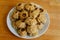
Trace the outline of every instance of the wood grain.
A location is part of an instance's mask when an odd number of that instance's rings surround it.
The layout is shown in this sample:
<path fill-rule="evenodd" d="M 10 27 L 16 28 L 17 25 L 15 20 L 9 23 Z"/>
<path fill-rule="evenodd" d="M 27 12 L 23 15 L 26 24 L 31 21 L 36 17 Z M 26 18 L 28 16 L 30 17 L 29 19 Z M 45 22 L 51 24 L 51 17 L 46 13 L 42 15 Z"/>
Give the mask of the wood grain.
<path fill-rule="evenodd" d="M 12 34 L 7 27 L 6 20 L 7 15 L 11 8 L 15 6 L 16 4 L 22 2 L 20 3 L 24 2 L 29 3 L 29 2 L 33 2 L 38 4 L 42 6 L 46 9 L 47 9 L 48 13 L 50 17 L 50 23 L 49 28 L 45 34 L 40 37 L 33 39 L 29 39 L 32 40 L 60 40 L 60 1 L 58 0 L 0 0 L 0 40 L 28 40 L 26 39 L 19 38 Z"/>

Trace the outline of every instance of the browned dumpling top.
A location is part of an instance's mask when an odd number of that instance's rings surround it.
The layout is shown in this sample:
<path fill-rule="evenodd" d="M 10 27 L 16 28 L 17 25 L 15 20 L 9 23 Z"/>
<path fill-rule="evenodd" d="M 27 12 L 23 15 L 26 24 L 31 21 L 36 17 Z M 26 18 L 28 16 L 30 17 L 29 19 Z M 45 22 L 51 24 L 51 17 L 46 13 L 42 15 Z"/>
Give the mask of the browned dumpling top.
<path fill-rule="evenodd" d="M 42 29 L 47 20 L 46 15 L 45 16 L 46 11 L 42 8 L 38 8 L 37 5 L 34 5 L 31 3 L 26 4 L 28 3 L 19 3 L 18 5 L 17 3 L 15 10 L 10 17 L 13 27 L 16 29 L 19 35 L 24 36 L 28 35 L 29 36 L 34 36 L 38 35 L 38 31 Z"/>

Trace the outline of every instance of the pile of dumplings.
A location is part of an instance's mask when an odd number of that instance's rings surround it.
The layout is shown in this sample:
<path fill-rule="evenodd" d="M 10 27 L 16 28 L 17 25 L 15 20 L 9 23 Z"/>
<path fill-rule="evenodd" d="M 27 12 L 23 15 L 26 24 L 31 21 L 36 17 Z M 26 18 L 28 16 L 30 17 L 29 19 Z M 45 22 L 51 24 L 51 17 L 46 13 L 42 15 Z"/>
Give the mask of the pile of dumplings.
<path fill-rule="evenodd" d="M 27 4 L 28 3 L 20 3 L 16 5 L 15 9 L 10 17 L 12 24 L 12 26 L 16 29 L 17 33 L 21 36 L 28 36 L 26 35 L 30 36 L 34 36 L 38 35 L 39 30 L 43 30 L 41 29 L 43 28 L 45 23 L 46 23 L 47 19 L 45 13 L 47 12 L 42 8 L 38 8 L 37 5 L 35 5 L 31 3 Z"/>

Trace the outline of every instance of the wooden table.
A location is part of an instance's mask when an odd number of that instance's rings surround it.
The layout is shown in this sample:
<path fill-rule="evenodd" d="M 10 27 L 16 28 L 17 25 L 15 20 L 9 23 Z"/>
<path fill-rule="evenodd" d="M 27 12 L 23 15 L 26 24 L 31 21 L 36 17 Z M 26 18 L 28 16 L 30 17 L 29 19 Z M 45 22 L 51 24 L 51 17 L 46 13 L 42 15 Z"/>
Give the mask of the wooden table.
<path fill-rule="evenodd" d="M 50 17 L 50 23 L 49 28 L 45 34 L 40 37 L 33 39 L 29 39 L 32 40 L 60 40 L 60 1 L 58 0 L 0 0 L 0 40 L 28 40 L 26 39 L 19 38 L 12 34 L 7 27 L 6 20 L 7 15 L 11 8 L 14 7 L 17 3 L 24 2 L 28 2 L 26 3 L 32 2 L 36 3 L 42 6 L 46 9 L 47 9 L 48 13 Z"/>

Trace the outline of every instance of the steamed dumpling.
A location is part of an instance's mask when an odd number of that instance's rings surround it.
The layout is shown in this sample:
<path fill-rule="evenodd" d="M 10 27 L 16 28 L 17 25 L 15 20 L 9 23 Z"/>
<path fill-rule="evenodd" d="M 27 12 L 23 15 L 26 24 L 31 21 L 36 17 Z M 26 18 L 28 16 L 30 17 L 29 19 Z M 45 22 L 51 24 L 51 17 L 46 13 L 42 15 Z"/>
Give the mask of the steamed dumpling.
<path fill-rule="evenodd" d="M 19 19 L 19 12 L 15 10 L 15 13 L 14 11 L 11 17 L 10 17 L 12 21 L 16 21 L 16 19 Z"/>
<path fill-rule="evenodd" d="M 36 20 L 29 17 L 30 18 L 28 18 L 24 21 L 29 25 L 34 25 L 38 22 Z"/>
<path fill-rule="evenodd" d="M 39 15 L 40 11 L 38 8 L 35 10 L 31 13 L 30 12 L 30 17 L 35 18 Z"/>
<path fill-rule="evenodd" d="M 26 10 L 34 10 L 35 9 L 34 5 L 30 4 L 26 4 L 25 6 Z"/>
<path fill-rule="evenodd" d="M 24 10 L 21 12 L 20 13 L 20 19 L 24 19 L 28 17 L 28 12 Z"/>
<path fill-rule="evenodd" d="M 27 34 L 26 30 L 25 29 L 22 29 L 18 30 L 19 35 L 24 36 L 28 35 Z"/>
<path fill-rule="evenodd" d="M 18 5 L 17 3 L 16 9 L 20 11 L 23 9 L 24 9 L 24 5 L 26 4 L 22 3 L 19 3 Z"/>
<path fill-rule="evenodd" d="M 35 25 L 33 26 L 28 26 L 27 28 L 27 32 L 31 34 L 29 35 L 32 36 L 37 35 L 38 31 L 37 26 Z"/>
<path fill-rule="evenodd" d="M 25 28 L 26 26 L 24 22 L 21 22 L 21 20 L 17 21 L 16 22 L 16 26 L 19 28 Z"/>
<path fill-rule="evenodd" d="M 45 15 L 43 15 L 39 14 L 41 15 L 37 18 L 38 22 L 46 23 L 47 19 Z"/>

